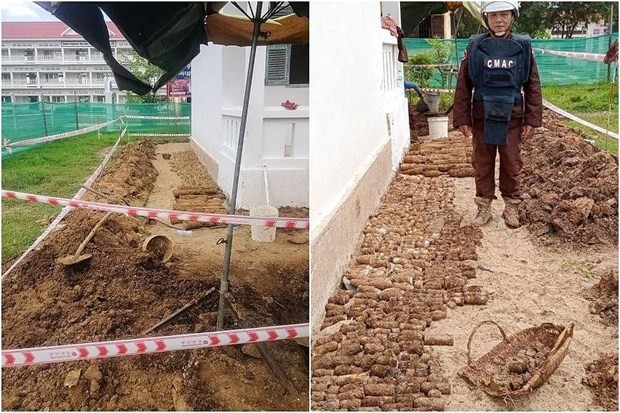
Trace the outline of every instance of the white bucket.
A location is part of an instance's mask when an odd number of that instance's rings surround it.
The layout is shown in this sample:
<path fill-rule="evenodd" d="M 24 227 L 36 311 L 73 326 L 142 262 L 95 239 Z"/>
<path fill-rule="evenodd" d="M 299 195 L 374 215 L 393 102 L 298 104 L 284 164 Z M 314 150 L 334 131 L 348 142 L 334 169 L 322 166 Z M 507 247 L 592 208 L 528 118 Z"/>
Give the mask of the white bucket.
<path fill-rule="evenodd" d="M 440 99 L 440 94 L 438 93 L 431 92 L 428 92 L 424 93 L 424 99 L 429 109 L 429 113 L 434 114 L 438 112 L 439 111 Z"/>
<path fill-rule="evenodd" d="M 428 120 L 429 130 L 429 134 L 431 139 L 445 138 L 448 137 L 448 127 L 449 117 L 429 117 Z"/>
<path fill-rule="evenodd" d="M 275 241 L 276 231 L 276 227 L 268 227 L 261 225 L 251 225 L 251 236 L 254 241 L 263 242 L 271 242 Z M 256 205 L 258 206 L 251 207 L 249 212 L 250 216 L 263 217 L 279 217 L 279 212 L 277 208 L 267 205 Z"/>

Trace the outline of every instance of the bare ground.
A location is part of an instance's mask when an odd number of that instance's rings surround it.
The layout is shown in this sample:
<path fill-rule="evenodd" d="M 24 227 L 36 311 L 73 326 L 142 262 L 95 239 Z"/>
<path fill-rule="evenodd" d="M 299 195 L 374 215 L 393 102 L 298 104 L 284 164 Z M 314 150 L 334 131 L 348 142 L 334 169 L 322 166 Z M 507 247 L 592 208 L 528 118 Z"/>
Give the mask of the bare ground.
<path fill-rule="evenodd" d="M 125 216 L 111 216 L 85 250 L 94 255 L 89 262 L 77 268 L 64 268 L 55 263 L 55 258 L 72 253 L 102 214 L 79 209 L 69 214 L 65 222 L 4 281 L 2 290 L 3 348 L 16 348 L 137 337 L 147 328 L 212 287 L 218 287 L 223 258 L 223 246 L 215 244 L 227 229 L 197 229 L 182 237 L 174 229 Z M 287 393 L 262 360 L 250 348 L 236 346 L 131 357 L 7 369 L 2 370 L 2 409 L 8 410 L 307 410 L 308 366 L 307 350 L 293 342 L 279 342 L 268 347 L 300 393 L 299 398 Z M 251 240 L 249 227 L 236 229 L 230 278 L 233 298 L 248 313 L 249 327 L 308 322 L 308 270 L 307 231 L 279 230 L 275 243 L 265 244 Z M 192 154 L 188 143 L 151 146 L 143 145 L 118 163 L 94 185 L 97 190 L 127 197 L 132 204 L 161 208 L 172 208 L 172 190 L 182 182 L 206 183 L 208 175 Z M 217 293 L 213 293 L 193 309 L 157 331 L 157 336 L 214 330 L 217 311 Z M 141 250 L 142 241 L 152 233 L 168 235 L 175 246 L 171 262 L 163 264 L 152 254 Z M 229 314 L 225 320 L 225 328 L 240 328 Z M 170 161 L 162 160 L 161 151 L 173 154 Z M 73 376 L 80 377 L 74 385 L 69 379 Z M 183 172 L 179 178 L 171 165 Z"/>

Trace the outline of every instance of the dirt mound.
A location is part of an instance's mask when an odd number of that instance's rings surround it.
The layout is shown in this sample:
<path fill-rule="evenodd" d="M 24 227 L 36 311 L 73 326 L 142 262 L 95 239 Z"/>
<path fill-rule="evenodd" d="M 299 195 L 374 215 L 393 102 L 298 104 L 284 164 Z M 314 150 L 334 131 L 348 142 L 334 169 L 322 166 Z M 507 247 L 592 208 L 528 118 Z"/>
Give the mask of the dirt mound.
<path fill-rule="evenodd" d="M 155 145 L 151 142 L 142 140 L 127 145 L 111 167 L 108 168 L 97 180 L 93 188 L 106 195 L 110 195 L 117 201 L 112 203 L 122 204 L 120 199 L 124 197 L 128 200 L 136 200 L 131 204 L 138 205 L 142 205 L 145 203 L 149 193 L 153 186 L 158 174 L 151 161 L 155 156 Z M 96 199 L 96 195 L 89 193 L 83 199 Z"/>
<path fill-rule="evenodd" d="M 618 355 L 606 355 L 601 358 L 591 363 L 586 366 L 586 374 L 582 379 L 582 383 L 590 387 L 596 403 L 602 407 L 605 411 L 618 411 Z"/>
<path fill-rule="evenodd" d="M 371 217 L 365 228 L 361 246 L 354 260 L 345 271 L 342 289 L 335 292 L 328 301 L 324 322 L 318 335 L 313 338 L 312 407 L 319 410 L 374 408 L 385 410 L 444 410 L 445 395 L 450 394 L 450 383 L 443 378 L 439 364 L 428 347 L 431 340 L 424 331 L 432 322 L 446 318 L 446 307 L 468 304 L 484 304 L 487 298 L 481 287 L 466 285 L 469 278 L 476 277 L 476 245 L 482 235 L 479 229 L 458 226 L 462 217 L 455 213 L 451 200 L 454 194 L 453 183 L 449 179 L 399 175 L 391 185 L 376 214 Z"/>
<path fill-rule="evenodd" d="M 602 276 L 599 282 L 588 290 L 584 296 L 591 301 L 590 310 L 591 314 L 598 314 L 601 318 L 604 325 L 613 326 L 618 326 L 618 275 L 614 272 L 608 272 Z"/>
<path fill-rule="evenodd" d="M 465 138 L 460 133 L 456 132 L 450 134 L 447 139 L 431 140 L 420 140 L 413 142 L 408 152 L 400 166 L 400 172 L 406 175 L 423 175 L 429 177 L 444 175 L 456 177 L 467 177 L 474 176 L 474 171 L 471 162 L 472 147 L 470 138 Z"/>
<path fill-rule="evenodd" d="M 618 179 L 618 165 L 617 158 L 601 151 L 583 140 L 569 129 L 558 126 L 556 130 L 543 128 L 535 133 L 533 137 L 525 142 L 523 151 L 524 165 L 522 173 L 522 185 L 524 192 L 529 198 L 520 205 L 520 222 L 527 223 L 532 234 L 546 244 L 559 243 L 580 246 L 597 244 L 616 245 L 618 234 L 618 201 L 617 197 Z"/>

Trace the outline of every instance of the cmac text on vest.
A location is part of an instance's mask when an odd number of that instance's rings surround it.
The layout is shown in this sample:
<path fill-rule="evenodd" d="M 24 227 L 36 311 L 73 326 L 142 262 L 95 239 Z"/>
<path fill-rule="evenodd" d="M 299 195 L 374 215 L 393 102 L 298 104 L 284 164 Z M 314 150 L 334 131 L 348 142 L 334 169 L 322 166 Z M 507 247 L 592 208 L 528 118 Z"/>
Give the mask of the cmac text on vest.
<path fill-rule="evenodd" d="M 491 69 L 500 68 L 504 69 L 509 69 L 513 67 L 516 63 L 513 59 L 486 59 L 485 64 L 486 67 Z"/>

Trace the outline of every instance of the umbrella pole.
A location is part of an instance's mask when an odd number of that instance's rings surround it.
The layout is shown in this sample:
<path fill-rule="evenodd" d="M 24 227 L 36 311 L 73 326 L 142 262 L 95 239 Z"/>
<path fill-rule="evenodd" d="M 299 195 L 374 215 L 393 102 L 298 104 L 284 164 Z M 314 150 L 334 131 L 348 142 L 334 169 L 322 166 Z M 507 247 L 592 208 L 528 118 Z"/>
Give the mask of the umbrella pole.
<path fill-rule="evenodd" d="M 255 15 L 253 33 L 249 64 L 246 81 L 244 97 L 237 149 L 232 189 L 229 210 L 229 214 L 234 214 L 236 209 L 236 202 L 239 180 L 243 146 L 248 110 L 255 60 L 258 38 L 260 31 L 262 2 L 258 2 Z M 225 298 L 228 292 L 228 288 L 229 284 L 228 279 L 231 257 L 233 238 L 233 225 L 228 223 L 228 228 L 222 273 L 221 275 L 219 305 L 218 309 L 217 326 L 218 331 L 223 328 L 224 312 L 226 304 Z"/>

